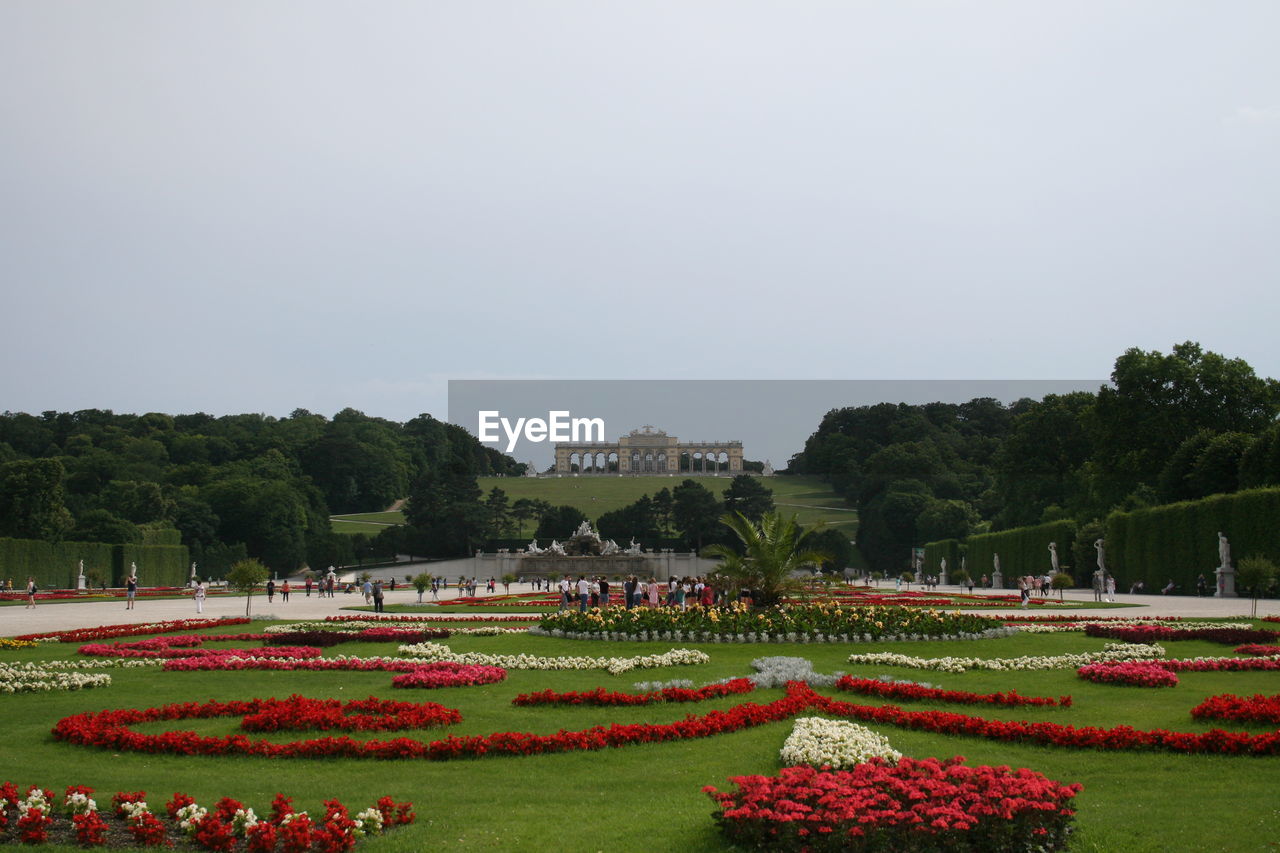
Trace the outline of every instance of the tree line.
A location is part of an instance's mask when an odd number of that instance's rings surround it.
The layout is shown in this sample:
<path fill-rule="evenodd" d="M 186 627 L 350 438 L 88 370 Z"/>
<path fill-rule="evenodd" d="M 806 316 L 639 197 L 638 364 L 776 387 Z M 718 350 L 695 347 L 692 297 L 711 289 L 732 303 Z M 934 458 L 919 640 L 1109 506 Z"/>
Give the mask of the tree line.
<path fill-rule="evenodd" d="M 859 511 L 858 546 L 873 569 L 896 573 L 907 566 L 911 548 L 928 542 L 1071 518 L 1080 526 L 1082 538 L 1101 534 L 1103 519 L 1114 510 L 1129 510 L 1280 483 L 1280 382 L 1258 376 L 1248 362 L 1204 350 L 1199 344 L 1185 341 L 1166 353 L 1131 348 L 1116 359 L 1110 383 L 1095 391 L 1019 400 L 1007 405 L 988 397 L 957 404 L 882 404 L 829 410 L 800 453 L 790 459 L 789 472 L 821 475 Z"/>
<path fill-rule="evenodd" d="M 255 413 L 216 417 L 206 414 L 122 414 L 94 409 L 74 412 L 4 413 L 0 416 L 0 537 L 127 544 L 148 541 L 160 531 L 176 529 L 205 574 L 217 574 L 249 554 L 275 570 L 291 571 L 302 565 L 342 564 L 353 549 L 353 539 L 331 533 L 329 514 L 382 510 L 409 492 L 411 485 L 434 471 L 460 469 L 472 475 L 518 474 L 523 468 L 512 459 L 482 445 L 464 429 L 425 414 L 401 424 L 345 408 L 331 419 L 299 408 L 283 419 Z"/>

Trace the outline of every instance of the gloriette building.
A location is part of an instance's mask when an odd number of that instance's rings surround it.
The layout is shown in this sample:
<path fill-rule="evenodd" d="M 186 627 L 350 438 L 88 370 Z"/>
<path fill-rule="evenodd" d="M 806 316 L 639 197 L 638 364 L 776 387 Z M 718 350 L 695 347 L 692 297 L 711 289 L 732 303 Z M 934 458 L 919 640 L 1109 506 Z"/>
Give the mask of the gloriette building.
<path fill-rule="evenodd" d="M 589 442 L 556 443 L 555 448 L 555 470 L 557 474 L 598 474 L 663 476 L 681 474 L 739 474 L 743 472 L 743 449 L 740 441 L 680 442 L 677 438 L 651 426 L 644 426 L 621 437 L 617 443 Z"/>

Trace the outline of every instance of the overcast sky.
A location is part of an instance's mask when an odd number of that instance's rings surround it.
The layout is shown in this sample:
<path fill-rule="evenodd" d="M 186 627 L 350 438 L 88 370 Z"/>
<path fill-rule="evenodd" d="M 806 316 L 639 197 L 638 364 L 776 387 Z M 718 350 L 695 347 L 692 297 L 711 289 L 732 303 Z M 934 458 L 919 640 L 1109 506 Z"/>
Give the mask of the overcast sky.
<path fill-rule="evenodd" d="M 1127 346 L 1164 350 L 1188 338 L 1280 377 L 1280 49 L 1280 2 L 1252 2 L 856 2 L 702 2 L 432 2 L 0 0 L 0 410 L 259 411 L 283 416 L 298 406 L 329 415 L 347 405 L 399 421 L 425 411 L 444 418 L 447 378 L 701 378 L 1048 379 L 1106 375 Z"/>

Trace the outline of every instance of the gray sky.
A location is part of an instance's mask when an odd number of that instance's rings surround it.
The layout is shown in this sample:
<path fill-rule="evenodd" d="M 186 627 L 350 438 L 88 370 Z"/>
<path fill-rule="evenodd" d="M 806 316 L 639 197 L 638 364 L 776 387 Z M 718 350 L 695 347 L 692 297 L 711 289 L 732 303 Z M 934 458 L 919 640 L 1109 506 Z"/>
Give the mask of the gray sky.
<path fill-rule="evenodd" d="M 749 2 L 263 2 L 1 0 L 0 30 L 0 410 L 259 411 L 282 415 L 299 406 L 329 415 L 346 405 L 400 420 L 426 410 L 444 418 L 447 378 L 695 378 L 1046 379 L 1106 375 L 1124 348 L 1162 349 L 1189 338 L 1280 377 L 1276 298 L 1280 278 L 1280 2 Z"/>

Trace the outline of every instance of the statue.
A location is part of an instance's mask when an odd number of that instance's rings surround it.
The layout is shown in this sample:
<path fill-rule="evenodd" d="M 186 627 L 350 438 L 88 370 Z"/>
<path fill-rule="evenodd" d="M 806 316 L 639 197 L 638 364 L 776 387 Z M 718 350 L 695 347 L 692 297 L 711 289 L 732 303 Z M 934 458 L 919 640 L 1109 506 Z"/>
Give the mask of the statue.
<path fill-rule="evenodd" d="M 629 544 L 630 546 L 625 553 L 633 555 L 637 555 L 643 553 L 640 545 L 633 537 Z"/>
<path fill-rule="evenodd" d="M 532 478 L 537 478 L 537 470 L 534 463 L 531 461 L 526 464 L 524 476 Z"/>
<path fill-rule="evenodd" d="M 577 537 L 582 536 L 591 537 L 596 535 L 591 526 L 589 521 L 584 519 L 575 531 L 574 536 Z"/>
<path fill-rule="evenodd" d="M 1101 571 L 1105 574 L 1106 570 L 1105 565 L 1105 553 L 1104 546 L 1105 540 L 1100 538 L 1095 541 L 1094 546 L 1097 553 L 1097 565 L 1100 571 Z"/>
<path fill-rule="evenodd" d="M 940 573 L 945 575 L 947 566 L 947 562 L 945 556 L 940 561 Z"/>
<path fill-rule="evenodd" d="M 195 579 L 197 575 L 197 566 L 196 562 L 191 562 L 191 579 Z"/>
<path fill-rule="evenodd" d="M 1001 569 L 1000 560 L 998 553 L 993 553 L 993 571 L 996 573 L 1000 573 Z"/>
<path fill-rule="evenodd" d="M 87 588 L 87 583 L 84 571 L 84 561 L 82 558 L 79 562 L 79 573 L 77 581 L 77 588 L 82 590 Z"/>
<path fill-rule="evenodd" d="M 1048 548 L 1050 555 L 1051 566 L 1052 570 L 1055 574 L 1059 573 L 1059 559 L 1056 547 L 1056 542 L 1050 542 Z"/>
<path fill-rule="evenodd" d="M 602 548 L 602 556 L 610 556 L 619 553 L 620 548 L 614 540 L 610 539 L 605 542 Z"/>
<path fill-rule="evenodd" d="M 1230 546 L 1228 538 L 1220 531 L 1218 534 L 1218 550 L 1220 563 L 1220 567 L 1229 569 L 1231 556 L 1230 551 Z"/>
<path fill-rule="evenodd" d="M 533 555 L 536 555 L 544 553 L 543 549 L 539 548 L 535 537 L 526 548 L 526 553 Z"/>
<path fill-rule="evenodd" d="M 137 574 L 137 569 L 136 562 L 131 562 L 131 576 L 136 578 Z"/>
<path fill-rule="evenodd" d="M 547 548 L 547 553 L 558 556 L 566 556 L 565 551 L 563 546 L 558 541 L 553 539 L 552 544 Z"/>

